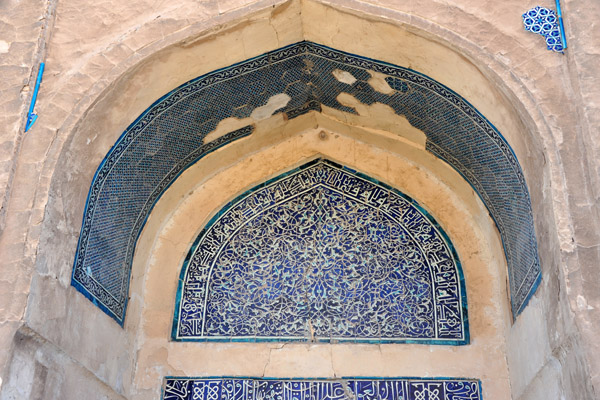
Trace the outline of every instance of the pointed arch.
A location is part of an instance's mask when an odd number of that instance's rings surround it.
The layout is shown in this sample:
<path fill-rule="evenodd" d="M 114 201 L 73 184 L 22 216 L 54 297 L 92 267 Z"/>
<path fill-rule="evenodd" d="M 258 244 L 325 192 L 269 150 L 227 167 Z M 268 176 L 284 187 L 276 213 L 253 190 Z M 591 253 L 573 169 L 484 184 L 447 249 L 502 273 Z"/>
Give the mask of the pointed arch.
<path fill-rule="evenodd" d="M 448 237 L 432 216 L 414 200 L 395 189 L 370 177 L 324 159 L 318 159 L 254 187 L 220 209 L 197 237 L 182 267 L 172 336 L 174 340 L 219 341 L 268 341 L 275 340 L 381 342 L 409 342 L 439 344 L 467 344 L 469 339 L 466 296 L 463 274 L 459 259 Z"/>
<path fill-rule="evenodd" d="M 502 239 L 508 266 L 513 315 L 517 315 L 524 307 L 540 281 L 541 274 L 529 194 L 521 168 L 511 148 L 499 132 L 469 103 L 453 91 L 432 79 L 409 69 L 346 53 L 310 42 L 300 42 L 200 77 L 170 92 L 151 106 L 124 132 L 98 169 L 89 192 L 73 270 L 72 284 L 108 314 L 122 324 L 125 316 L 132 259 L 137 239 L 152 208 L 160 196 L 185 169 L 214 149 L 250 134 L 254 128 L 251 124 L 213 139 L 209 136 L 223 119 L 256 117 L 283 112 L 288 119 L 310 112 L 324 112 L 322 106 L 353 114 L 356 110 L 337 101 L 340 93 L 348 93 L 364 104 L 382 103 L 389 106 L 427 136 L 427 149 L 455 168 L 473 186 L 494 218 Z M 390 90 L 382 92 L 370 85 L 369 80 L 373 73 L 383 74 Z M 347 77 L 340 80 L 333 75 L 337 69 Z"/>

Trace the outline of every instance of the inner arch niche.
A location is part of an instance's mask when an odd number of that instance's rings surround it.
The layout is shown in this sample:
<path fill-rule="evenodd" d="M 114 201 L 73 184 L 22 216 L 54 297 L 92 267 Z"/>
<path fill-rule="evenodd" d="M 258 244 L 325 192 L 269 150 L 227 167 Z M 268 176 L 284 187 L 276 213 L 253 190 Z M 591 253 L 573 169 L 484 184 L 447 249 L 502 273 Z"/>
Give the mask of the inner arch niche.
<path fill-rule="evenodd" d="M 378 342 L 410 342 L 454 344 L 468 344 L 468 333 L 465 289 L 459 260 L 449 239 L 432 217 L 411 198 L 384 184 L 352 170 L 323 159 L 318 159 L 249 190 L 222 208 L 198 235 L 183 265 L 178 293 L 173 333 L 174 340 L 220 340 L 243 341 L 283 340 Z"/>

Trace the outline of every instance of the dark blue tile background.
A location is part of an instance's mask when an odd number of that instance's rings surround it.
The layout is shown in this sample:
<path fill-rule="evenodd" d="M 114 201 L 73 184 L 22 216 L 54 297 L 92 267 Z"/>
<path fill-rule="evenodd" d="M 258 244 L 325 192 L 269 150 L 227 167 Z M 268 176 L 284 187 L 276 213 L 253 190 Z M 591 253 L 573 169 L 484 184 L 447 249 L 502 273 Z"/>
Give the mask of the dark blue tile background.
<path fill-rule="evenodd" d="M 448 237 L 431 216 L 411 198 L 378 181 L 327 160 L 317 159 L 253 188 L 229 203 L 211 219 L 197 237 L 183 265 L 177 296 L 173 340 L 263 341 L 279 340 L 377 342 L 411 342 L 460 345 L 468 343 L 468 324 L 465 288 L 461 265 Z"/>

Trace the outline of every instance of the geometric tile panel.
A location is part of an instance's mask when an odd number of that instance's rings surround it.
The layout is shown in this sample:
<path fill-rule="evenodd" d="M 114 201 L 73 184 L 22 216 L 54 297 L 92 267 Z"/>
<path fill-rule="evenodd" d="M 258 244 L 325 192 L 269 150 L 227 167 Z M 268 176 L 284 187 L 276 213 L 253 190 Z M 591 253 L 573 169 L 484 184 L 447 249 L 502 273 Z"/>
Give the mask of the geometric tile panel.
<path fill-rule="evenodd" d="M 505 139 L 475 108 L 453 91 L 430 78 L 409 69 L 349 54 L 309 42 L 300 42 L 194 79 L 167 94 L 152 105 L 128 127 L 109 152 L 94 176 L 87 201 L 73 269 L 72 285 L 122 325 L 125 317 L 131 267 L 135 245 L 150 211 L 160 196 L 184 170 L 208 153 L 219 147 L 252 133 L 253 125 L 229 133 L 209 143 L 204 143 L 204 137 L 215 129 L 219 122 L 227 117 L 245 118 L 275 95 L 285 94 L 289 101 L 274 113 L 282 112 L 290 119 L 310 111 L 320 111 L 323 105 L 355 115 L 356 109 L 339 104 L 336 98 L 342 93 L 348 93 L 364 104 L 384 103 L 427 135 L 427 149 L 455 168 L 473 187 L 482 199 L 496 223 L 503 243 L 508 266 L 512 309 L 514 317 L 521 311 L 536 288 L 541 276 L 529 194 L 519 163 Z M 387 94 L 376 91 L 368 84 L 372 71 L 384 74 L 392 92 Z M 337 80 L 333 74 L 337 69 L 351 75 L 354 79 Z"/>
<path fill-rule="evenodd" d="M 173 334 L 173 340 L 220 341 L 271 341 L 275 340 L 377 342 L 403 342 L 458 345 L 468 343 L 466 296 L 459 260 L 448 238 L 432 217 L 411 198 L 384 184 L 352 170 L 323 159 L 318 159 L 253 188 L 228 204 L 215 215 L 195 240 L 182 269 L 178 292 Z"/>
<path fill-rule="evenodd" d="M 480 380 L 455 378 L 450 379 L 420 378 L 343 378 L 334 380 L 318 379 L 237 378 L 185 378 L 167 377 L 164 384 L 163 399 L 168 400 L 482 400 Z"/>
<path fill-rule="evenodd" d="M 564 46 L 561 35 L 561 30 L 558 19 L 554 10 L 552 10 L 538 6 L 536 6 L 522 15 L 525 30 L 539 34 L 545 38 L 547 49 L 557 52 L 563 52 Z"/>

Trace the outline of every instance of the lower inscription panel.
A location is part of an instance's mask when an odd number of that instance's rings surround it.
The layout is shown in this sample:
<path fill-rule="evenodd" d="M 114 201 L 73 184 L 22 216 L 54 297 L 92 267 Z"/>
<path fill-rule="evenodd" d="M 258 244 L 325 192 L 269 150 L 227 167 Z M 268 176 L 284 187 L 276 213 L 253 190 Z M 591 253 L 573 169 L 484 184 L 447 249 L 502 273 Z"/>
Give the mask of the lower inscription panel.
<path fill-rule="evenodd" d="M 345 378 L 332 380 L 320 379 L 240 378 L 188 378 L 166 377 L 165 382 L 163 400 L 170 400 L 360 400 L 482 400 L 480 380 L 456 378 L 451 379 L 387 378 Z"/>

